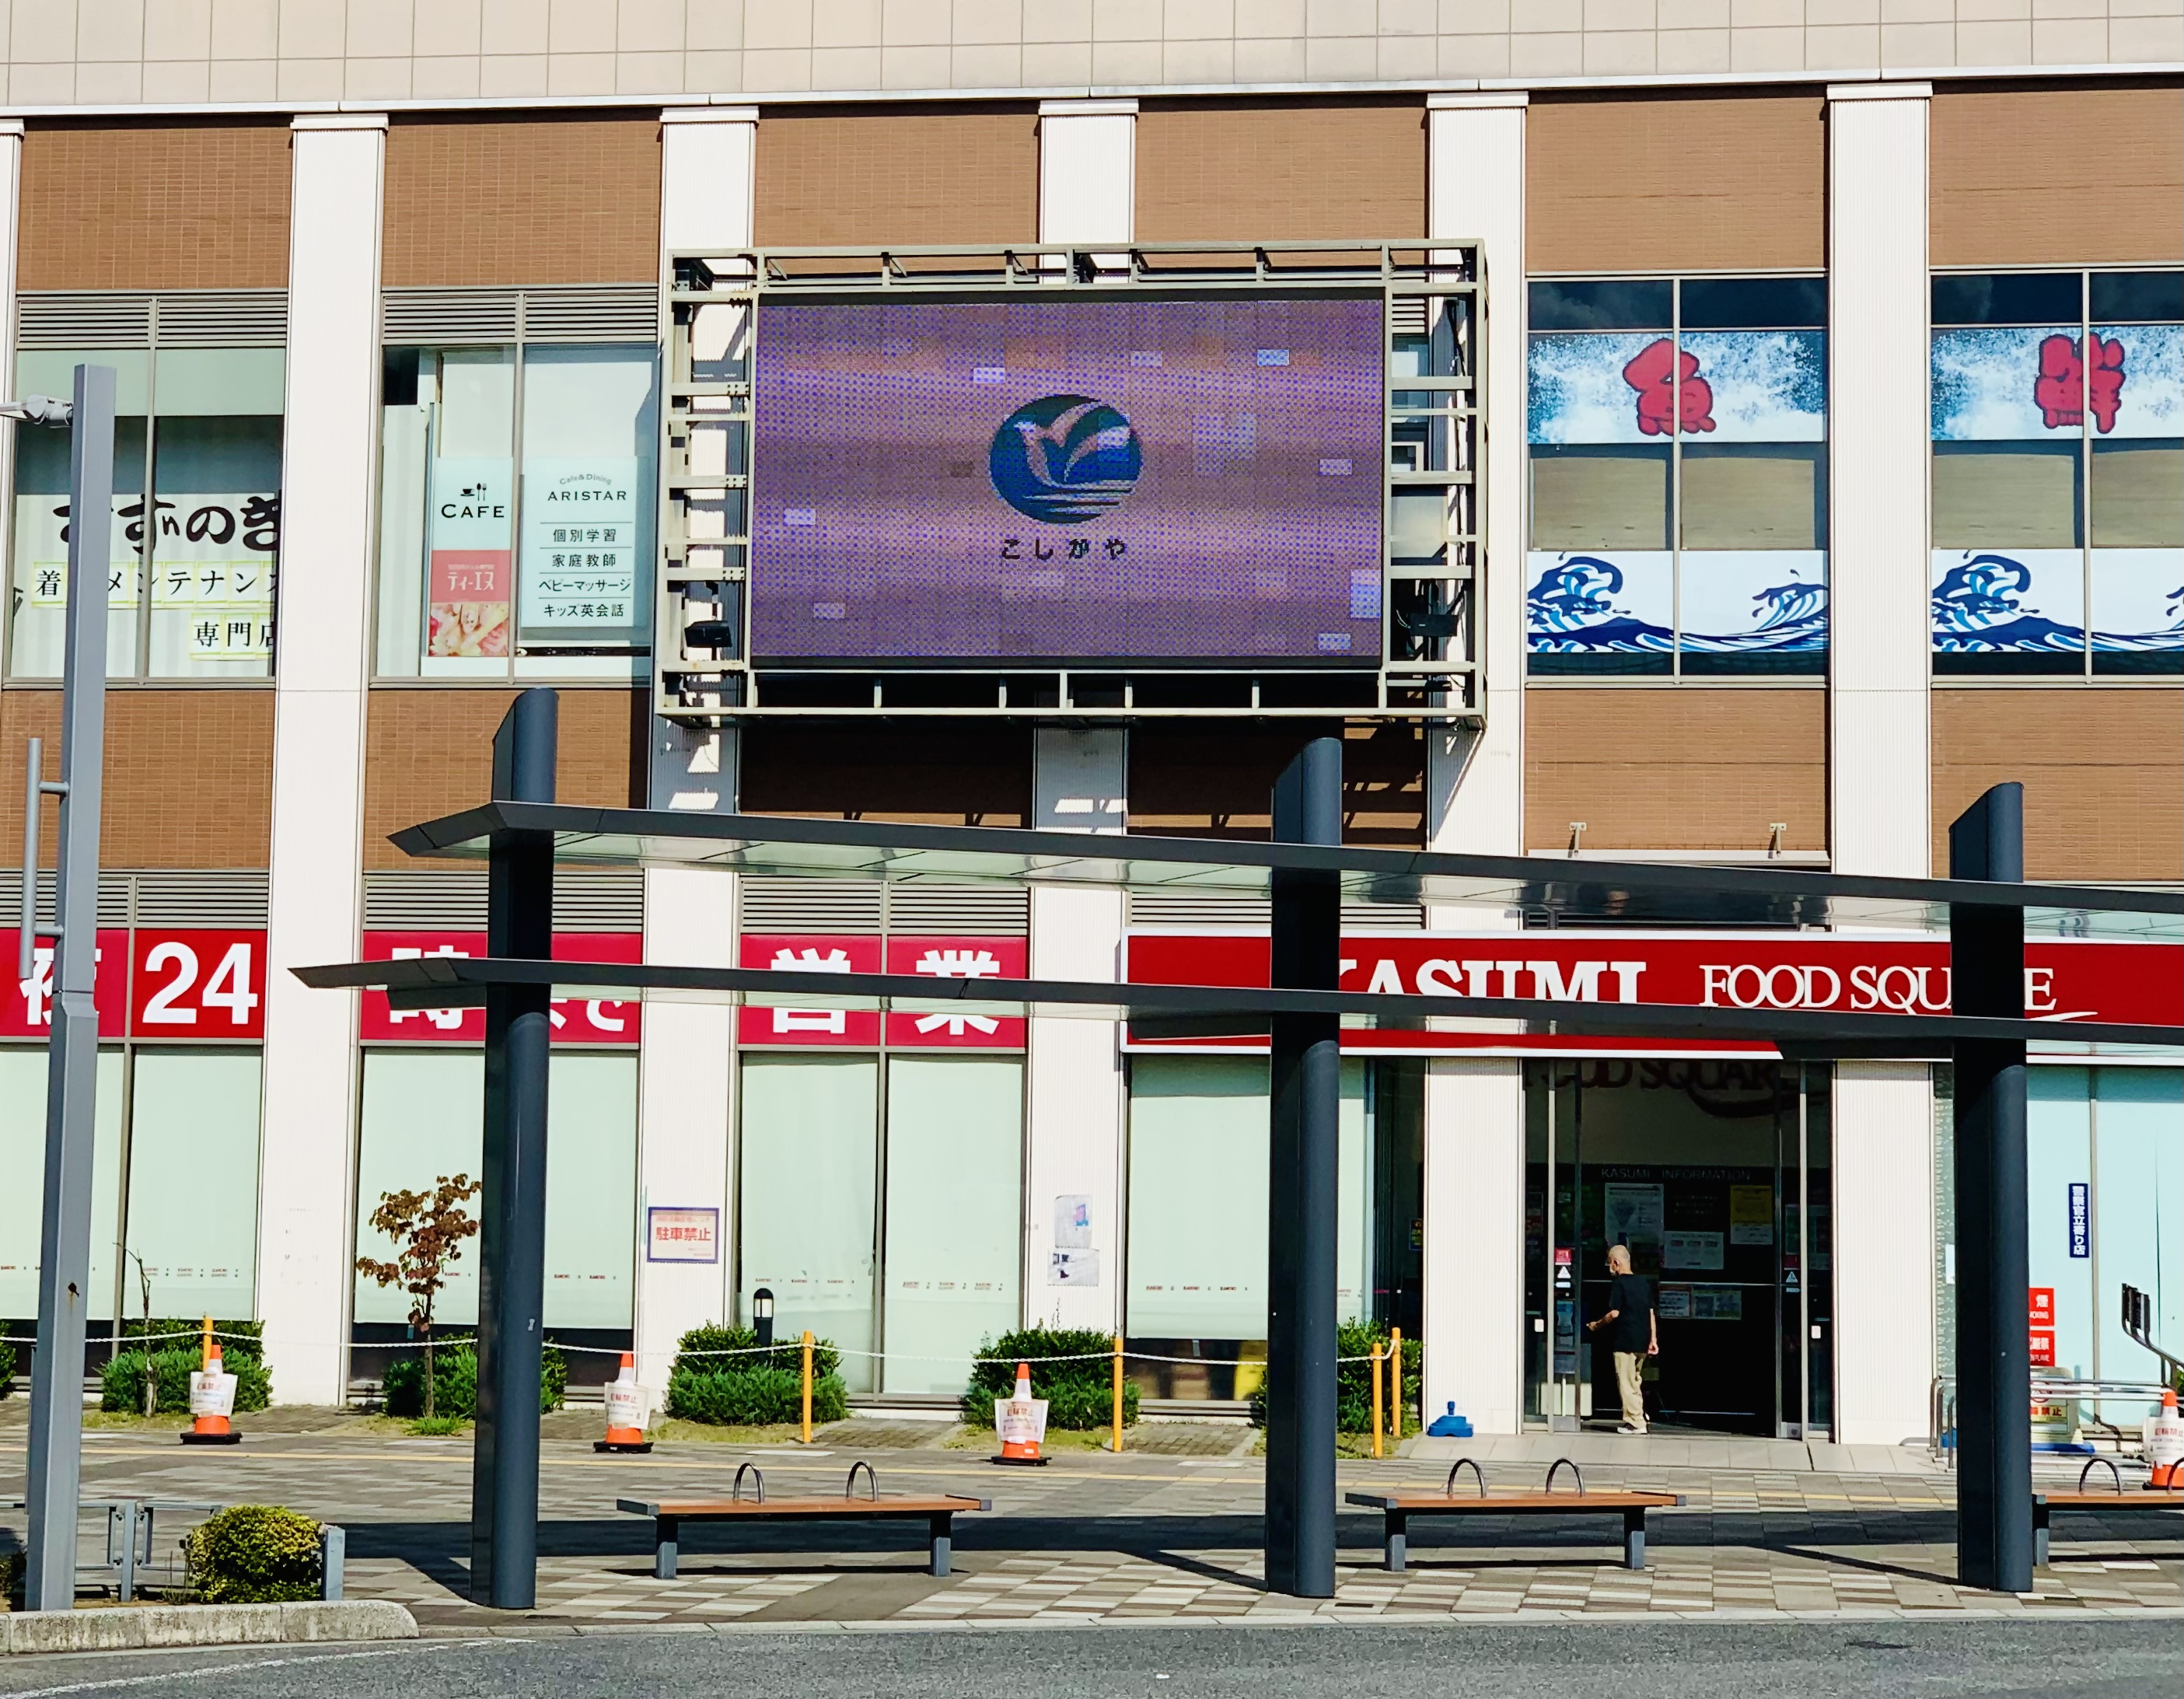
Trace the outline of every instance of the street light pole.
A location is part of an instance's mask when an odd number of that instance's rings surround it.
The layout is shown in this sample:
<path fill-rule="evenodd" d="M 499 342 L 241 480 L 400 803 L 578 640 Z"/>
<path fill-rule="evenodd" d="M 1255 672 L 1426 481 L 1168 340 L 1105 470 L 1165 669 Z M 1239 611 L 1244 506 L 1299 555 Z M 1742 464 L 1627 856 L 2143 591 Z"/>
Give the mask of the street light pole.
<path fill-rule="evenodd" d="M 84 1367 L 89 1290 L 90 1240 L 98 1031 L 95 999 L 97 920 L 116 373 L 109 367 L 78 365 L 69 409 L 42 398 L 0 411 L 34 423 L 73 426 L 62 727 L 62 777 L 58 785 L 60 809 L 52 985 L 37 1342 L 34 1350 L 27 1468 L 28 1543 L 25 1603 L 33 1611 L 71 1609 L 75 1590 Z M 25 879 L 25 943 L 35 926 L 32 880 Z M 25 832 L 34 865 L 36 839 Z"/>

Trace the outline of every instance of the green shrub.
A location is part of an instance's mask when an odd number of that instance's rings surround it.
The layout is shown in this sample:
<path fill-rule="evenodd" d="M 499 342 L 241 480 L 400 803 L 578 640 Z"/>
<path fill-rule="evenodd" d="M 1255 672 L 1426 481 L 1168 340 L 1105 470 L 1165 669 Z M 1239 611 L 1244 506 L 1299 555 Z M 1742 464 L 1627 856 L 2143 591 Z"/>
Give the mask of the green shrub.
<path fill-rule="evenodd" d="M 437 1343 L 432 1354 L 435 1417 L 468 1421 L 476 1418 L 477 1369 L 474 1345 L 469 1336 Z M 387 1415 L 419 1419 L 424 1416 L 425 1352 L 419 1349 L 402 1351 L 389 1366 L 384 1381 L 384 1402 Z M 549 1340 L 542 1346 L 540 1408 L 543 1414 L 558 1408 L 565 1402 L 567 1378 L 566 1356 Z"/>
<path fill-rule="evenodd" d="M 15 1372 L 16 1355 L 13 1345 L 0 1341 L 0 1400 L 7 1397 L 12 1389 L 12 1379 Z"/>
<path fill-rule="evenodd" d="M 716 1425 L 760 1425 L 800 1421 L 802 1407 L 802 1347 L 800 1339 L 759 1352 L 755 1331 L 746 1328 L 709 1324 L 688 1330 L 679 1340 L 678 1355 L 671 1368 L 665 1408 L 669 1416 Z M 847 1416 L 846 1388 L 839 1374 L 839 1352 L 828 1340 L 814 1340 L 812 1417 L 816 1423 L 841 1420 Z"/>
<path fill-rule="evenodd" d="M 320 1596 L 323 1570 L 320 1524 L 307 1516 L 278 1507 L 241 1505 L 215 1513 L 187 1535 L 181 1543 L 192 1585 L 204 1602 L 214 1603 L 257 1603 L 313 1600 Z"/>
<path fill-rule="evenodd" d="M 154 1351 L 150 1360 L 155 1393 L 155 1410 L 164 1413 L 187 1413 L 189 1407 L 189 1380 L 201 1367 L 201 1349 L 194 1345 Z M 146 1359 L 142 1349 L 119 1352 L 101 1369 L 101 1410 L 133 1413 L 143 1411 Z M 270 1373 L 258 1356 L 237 1354 L 222 1357 L 226 1370 L 237 1377 L 234 1411 L 240 1413 L 265 1410 L 270 1404 Z"/>
<path fill-rule="evenodd" d="M 1385 1351 L 1392 1338 L 1389 1329 L 1375 1324 L 1346 1321 L 1338 1324 L 1337 1356 L 1362 1359 L 1337 1364 L 1337 1431 L 1351 1434 L 1369 1434 L 1372 1429 L 1372 1365 L 1368 1356 L 1376 1343 Z M 1415 1340 L 1404 1340 L 1401 1374 L 1405 1433 L 1418 1430 L 1423 1394 L 1423 1350 Z M 1267 1379 L 1263 1379 L 1251 1397 L 1251 1420 L 1257 1426 L 1266 1426 Z M 1395 1391 L 1383 1367 L 1383 1422 L 1392 1429 Z"/>
<path fill-rule="evenodd" d="M 19 1548 L 0 1554 L 0 1598 L 4 1598 L 6 1607 L 13 1611 L 24 1608 L 27 1573 L 27 1552 Z"/>
<path fill-rule="evenodd" d="M 1070 1356 L 1085 1360 L 1056 1362 L 1030 1362 L 1034 1396 L 1048 1401 L 1048 1427 L 1056 1429 L 1091 1432 L 1112 1426 L 1112 1336 L 1093 1330 L 1055 1330 L 1034 1328 L 1011 1332 L 979 1349 L 962 1401 L 962 1420 L 972 1427 L 990 1428 L 994 1420 L 993 1402 L 1012 1395 L 1017 1362 L 1039 1357 Z M 1134 1425 L 1138 1419 L 1139 1389 L 1127 1376 L 1123 1386 L 1124 1425 Z"/>

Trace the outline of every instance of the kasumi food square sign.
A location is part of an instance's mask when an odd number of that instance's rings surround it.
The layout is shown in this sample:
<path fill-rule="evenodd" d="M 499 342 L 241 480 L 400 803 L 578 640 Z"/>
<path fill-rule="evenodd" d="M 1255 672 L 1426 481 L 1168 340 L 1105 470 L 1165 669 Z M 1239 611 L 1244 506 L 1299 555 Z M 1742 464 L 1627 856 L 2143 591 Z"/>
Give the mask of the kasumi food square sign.
<path fill-rule="evenodd" d="M 1536 999 L 1547 1016 L 1555 1004 L 1638 1004 L 1741 1010 L 1938 1015 L 1950 1011 L 1949 947 L 1945 939 L 1881 933 L 1519 931 L 1479 934 L 1424 933 L 1351 933 L 1344 937 L 1340 989 L 1417 996 Z M 2184 946 L 2053 939 L 2027 941 L 2025 1005 L 2028 1017 L 2053 1022 L 2063 1039 L 2074 1022 L 2174 1024 L 2184 1022 Z M 1270 949 L 1264 933 L 1134 931 L 1127 941 L 1128 978 L 1132 983 L 1267 985 Z M 1588 1053 L 1770 1050 L 1771 1046 L 1672 1039 L 1362 1030 L 1343 1033 L 1345 1048 L 1363 1050 L 1575 1050 Z M 1202 1041 L 1161 1041 L 1134 1048 L 1204 1047 Z"/>

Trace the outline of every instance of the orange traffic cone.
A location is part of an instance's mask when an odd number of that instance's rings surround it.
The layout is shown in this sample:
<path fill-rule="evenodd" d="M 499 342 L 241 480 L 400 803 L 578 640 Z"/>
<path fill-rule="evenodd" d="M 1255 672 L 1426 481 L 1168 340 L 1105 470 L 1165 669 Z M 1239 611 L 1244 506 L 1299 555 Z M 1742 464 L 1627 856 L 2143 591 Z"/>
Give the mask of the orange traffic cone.
<path fill-rule="evenodd" d="M 1002 1441 L 1001 1451 L 993 1462 L 1021 1466 L 1044 1466 L 1046 1461 L 1040 1451 L 1047 1413 L 1047 1401 L 1032 1398 L 1028 1362 L 1018 1362 L 1013 1395 L 1007 1400 L 995 1400 L 995 1425 Z"/>
<path fill-rule="evenodd" d="M 212 1318 L 206 1317 L 203 1324 L 200 1373 L 191 1378 L 190 1397 L 192 1426 L 180 1435 L 182 1443 L 198 1445 L 238 1445 L 242 1435 L 231 1429 L 231 1418 L 237 1379 L 225 1373 L 220 1345 L 214 1335 Z M 148 1340 L 147 1373 L 150 1372 Z"/>
<path fill-rule="evenodd" d="M 642 1391 L 636 1383 L 632 1353 L 623 1352 L 617 1377 L 604 1389 L 607 1424 L 604 1440 L 594 1442 L 595 1452 L 646 1453 L 653 1448 L 644 1435 Z"/>
<path fill-rule="evenodd" d="M 2184 1417 L 2180 1417 L 2177 1395 L 2173 1389 L 2164 1389 L 2162 1407 L 2153 1421 L 2148 1455 L 2152 1468 L 2148 1485 L 2153 1489 L 2174 1491 L 2184 1488 Z"/>

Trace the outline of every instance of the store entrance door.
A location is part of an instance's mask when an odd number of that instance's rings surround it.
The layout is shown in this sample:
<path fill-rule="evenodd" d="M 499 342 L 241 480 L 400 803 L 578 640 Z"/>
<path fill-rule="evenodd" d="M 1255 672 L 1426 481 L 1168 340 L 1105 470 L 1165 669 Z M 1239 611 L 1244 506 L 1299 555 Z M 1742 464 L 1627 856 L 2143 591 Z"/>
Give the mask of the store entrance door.
<path fill-rule="evenodd" d="M 1530 1418 L 1557 1430 L 1618 1424 L 1622 1418 L 1611 1351 L 1593 1345 L 1584 1324 L 1607 1309 L 1609 1245 L 1627 1245 L 1635 1272 L 1653 1283 L 1660 1351 L 1646 1369 L 1648 1421 L 1666 1428 L 1785 1437 L 1825 1437 L 1832 1425 L 1831 1145 L 1827 1068 L 1754 1061 L 1575 1059 L 1527 1067 L 1527 1381 Z"/>

